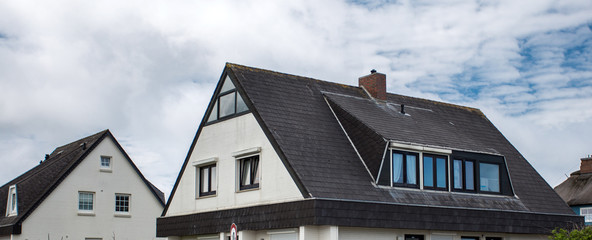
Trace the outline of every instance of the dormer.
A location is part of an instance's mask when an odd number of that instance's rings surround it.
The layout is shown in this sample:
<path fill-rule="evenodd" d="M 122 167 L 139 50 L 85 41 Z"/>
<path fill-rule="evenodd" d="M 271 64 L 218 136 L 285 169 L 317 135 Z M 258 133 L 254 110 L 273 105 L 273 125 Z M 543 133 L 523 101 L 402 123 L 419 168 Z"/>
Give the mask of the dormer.
<path fill-rule="evenodd" d="M 11 185 L 8 192 L 8 198 L 7 205 L 6 216 L 17 216 L 18 214 L 18 209 L 17 192 L 16 185 Z"/>

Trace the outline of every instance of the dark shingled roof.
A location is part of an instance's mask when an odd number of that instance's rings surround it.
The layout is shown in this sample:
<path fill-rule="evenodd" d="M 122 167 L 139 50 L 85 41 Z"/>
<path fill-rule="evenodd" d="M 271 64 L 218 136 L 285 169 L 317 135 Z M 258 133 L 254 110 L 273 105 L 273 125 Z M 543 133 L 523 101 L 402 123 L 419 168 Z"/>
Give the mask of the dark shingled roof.
<path fill-rule="evenodd" d="M 484 115 L 479 109 L 388 93 L 386 101 L 374 100 L 360 87 L 350 86 L 228 63 L 222 75 L 229 75 L 291 175 L 305 198 L 341 201 L 354 201 L 389 205 L 439 207 L 443 209 L 467 209 L 476 210 L 485 216 L 491 211 L 533 214 L 550 214 L 558 221 L 569 219 L 577 223 L 582 222 L 536 171 Z M 423 191 L 415 189 L 377 187 L 374 182 L 389 141 L 417 144 L 459 151 L 490 154 L 504 157 L 515 196 L 505 195 L 461 194 L 442 191 Z M 199 128 L 184 164 L 184 168 L 207 119 L 207 113 Z M 401 103 L 405 105 L 407 117 L 399 113 Z M 174 197 L 175 191 L 183 170 L 182 168 L 170 198 Z M 420 224 L 409 228 L 424 228 Z M 166 216 L 167 206 L 162 214 Z M 162 227 L 157 231 L 166 231 Z"/>
<path fill-rule="evenodd" d="M 163 206 L 164 204 L 164 194 L 145 179 L 138 169 L 108 129 L 57 148 L 50 154 L 48 158 L 38 165 L 21 175 L 0 187 L 0 236 L 11 234 L 20 234 L 22 223 L 44 200 L 73 170 L 99 143 L 107 137 L 112 139 L 139 175 Z M 10 186 L 17 184 L 17 196 L 18 216 L 6 217 L 8 191 Z"/>
<path fill-rule="evenodd" d="M 567 204 L 571 206 L 584 205 L 592 205 L 592 173 L 581 174 L 580 171 L 575 171 L 577 172 L 572 173 L 569 178 L 557 186 L 555 187 L 555 191 L 560 195 Z"/>

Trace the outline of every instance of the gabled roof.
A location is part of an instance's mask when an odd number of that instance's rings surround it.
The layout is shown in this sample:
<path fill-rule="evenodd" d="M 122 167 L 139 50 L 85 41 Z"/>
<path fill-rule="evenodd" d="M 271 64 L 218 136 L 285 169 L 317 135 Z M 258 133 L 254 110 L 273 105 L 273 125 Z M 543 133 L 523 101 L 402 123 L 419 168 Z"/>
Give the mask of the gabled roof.
<path fill-rule="evenodd" d="M 388 93 L 386 101 L 378 101 L 368 96 L 364 89 L 320 80 L 227 63 L 221 78 L 230 77 L 301 191 L 306 198 L 342 201 L 369 202 L 380 204 L 395 204 L 403 206 L 425 206 L 449 209 L 465 209 L 567 215 L 573 216 L 573 212 L 524 158 L 478 109 Z M 462 194 L 433 191 L 421 191 L 410 189 L 377 187 L 373 182 L 389 142 L 409 143 L 477 153 L 485 153 L 505 158 L 515 196 L 496 196 L 477 194 Z M 185 167 L 207 118 L 207 113 L 198 130 L 183 166 Z M 403 118 L 397 109 L 402 103 L 410 117 Z M 175 191 L 184 168 L 180 173 L 170 198 L 174 197 Z M 350 143 L 349 135 L 357 135 Z"/>
<path fill-rule="evenodd" d="M 96 146 L 106 138 L 110 137 L 126 158 L 139 176 L 162 205 L 164 205 L 164 194 L 148 181 L 144 177 L 108 129 L 100 132 L 57 148 L 50 154 L 48 158 L 38 165 L 2 186 L 0 189 L 0 236 L 10 234 L 20 234 L 21 230 L 21 224 L 57 187 Z M 17 185 L 18 216 L 6 217 L 7 198 L 9 186 Z"/>
<path fill-rule="evenodd" d="M 582 174 L 580 171 L 576 171 L 571 174 L 569 178 L 557 186 L 555 187 L 555 191 L 560 195 L 567 204 L 571 206 L 584 205 L 592 205 L 592 173 L 586 173 Z"/>

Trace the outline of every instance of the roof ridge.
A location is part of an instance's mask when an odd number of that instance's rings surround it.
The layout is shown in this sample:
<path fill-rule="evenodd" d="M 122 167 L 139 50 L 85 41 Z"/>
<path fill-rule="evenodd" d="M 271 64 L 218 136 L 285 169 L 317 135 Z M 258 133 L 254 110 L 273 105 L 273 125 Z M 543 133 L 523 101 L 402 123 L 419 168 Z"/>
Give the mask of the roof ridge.
<path fill-rule="evenodd" d="M 387 95 L 390 95 L 402 98 L 406 98 L 415 100 L 422 101 L 434 104 L 436 104 L 463 109 L 474 112 L 478 113 L 483 116 L 485 116 L 484 115 L 480 109 L 473 107 L 466 106 L 442 101 L 433 100 L 425 98 L 421 98 L 417 97 L 409 96 L 393 93 L 391 93 L 387 92 Z M 387 100 L 388 102 L 388 97 Z"/>

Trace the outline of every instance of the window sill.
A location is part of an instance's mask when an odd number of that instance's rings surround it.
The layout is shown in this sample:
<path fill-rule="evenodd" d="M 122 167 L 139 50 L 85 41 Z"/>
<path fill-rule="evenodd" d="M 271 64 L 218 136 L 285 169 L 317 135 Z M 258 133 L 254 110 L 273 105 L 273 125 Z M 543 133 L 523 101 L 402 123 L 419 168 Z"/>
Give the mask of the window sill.
<path fill-rule="evenodd" d="M 100 172 L 104 172 L 111 173 L 112 171 L 112 169 L 101 168 L 100 171 Z"/>
<path fill-rule="evenodd" d="M 202 195 L 195 198 L 198 199 L 212 198 L 217 196 L 217 193 L 213 193 L 213 194 Z"/>
<path fill-rule="evenodd" d="M 114 217 L 125 218 L 131 218 L 131 214 L 127 213 L 116 213 L 115 212 Z"/>
<path fill-rule="evenodd" d="M 237 193 L 245 192 L 256 191 L 260 189 L 258 185 L 257 187 L 246 188 L 240 189 L 237 190 Z"/>
<path fill-rule="evenodd" d="M 78 212 L 78 214 L 76 215 L 81 216 L 95 216 L 95 213 L 93 212 Z"/>

